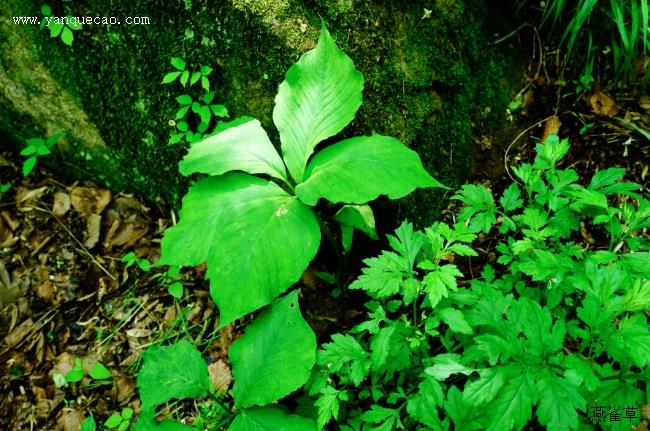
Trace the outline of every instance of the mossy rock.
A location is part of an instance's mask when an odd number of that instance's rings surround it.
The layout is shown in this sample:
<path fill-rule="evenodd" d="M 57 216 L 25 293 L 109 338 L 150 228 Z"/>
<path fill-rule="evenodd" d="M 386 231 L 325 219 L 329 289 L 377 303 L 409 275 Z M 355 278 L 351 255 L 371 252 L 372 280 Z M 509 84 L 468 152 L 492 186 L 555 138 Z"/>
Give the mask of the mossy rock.
<path fill-rule="evenodd" d="M 201 1 L 166 2 L 154 0 L 137 2 L 88 0 L 51 2 L 53 15 L 87 16 L 148 17 L 151 25 L 87 25 L 77 32 L 71 47 L 34 26 L 13 24 L 11 16 L 40 16 L 39 8 L 21 0 L 10 0 L 0 7 L 0 100 L 0 132 L 18 148 L 26 138 L 66 131 L 58 156 L 50 158 L 50 166 L 77 178 L 91 179 L 115 189 L 127 188 L 177 208 L 188 181 L 177 173 L 177 163 L 184 151 L 181 147 L 168 145 L 177 104 L 174 97 L 189 92 L 177 83 L 163 85 L 160 78 L 173 69 L 169 63 L 170 57 L 184 57 L 192 69 L 205 64 L 215 69 L 211 76 L 219 101 L 227 105 L 233 117 L 247 114 L 258 118 L 278 142 L 272 123 L 273 98 L 287 68 L 316 43 L 322 19 L 339 45 L 351 57 L 365 78 L 364 102 L 353 123 L 343 131 L 345 136 L 375 133 L 394 135 L 420 154 L 427 169 L 442 182 L 453 187 L 463 182 L 471 168 L 472 121 L 489 106 L 493 113 L 504 110 L 508 94 L 495 77 L 503 72 L 505 61 L 486 46 L 485 13 L 483 1 L 428 0 L 407 2 L 346 0 L 226 0 L 208 5 Z M 425 225 L 435 219 L 444 195 L 435 191 L 424 191 L 402 201 L 399 215 Z"/>

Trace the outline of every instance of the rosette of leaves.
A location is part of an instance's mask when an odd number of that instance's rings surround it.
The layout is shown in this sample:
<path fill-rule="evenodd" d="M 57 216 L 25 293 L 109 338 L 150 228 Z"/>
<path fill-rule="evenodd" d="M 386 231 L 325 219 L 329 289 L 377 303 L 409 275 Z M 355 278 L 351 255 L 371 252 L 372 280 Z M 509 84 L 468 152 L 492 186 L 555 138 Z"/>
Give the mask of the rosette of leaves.
<path fill-rule="evenodd" d="M 306 53 L 289 69 L 276 97 L 273 118 L 280 135 L 282 157 L 278 154 L 258 120 L 250 119 L 236 120 L 223 127 L 221 132 L 193 145 L 179 166 L 183 175 L 202 173 L 210 176 L 196 182 L 184 198 L 179 223 L 166 231 L 162 243 L 161 265 L 197 265 L 207 261 L 207 276 L 211 282 L 211 294 L 220 309 L 221 326 L 267 305 L 297 281 L 319 248 L 323 224 L 314 208 L 320 199 L 335 203 L 361 206 L 383 194 L 393 200 L 405 196 L 418 187 L 443 187 L 425 171 L 417 154 L 393 137 L 378 135 L 356 137 L 342 140 L 314 153 L 319 143 L 337 134 L 352 121 L 362 102 L 363 78 L 349 57 L 340 51 L 324 26 L 317 47 Z M 341 217 L 346 226 L 367 231 L 372 228 L 361 224 L 371 222 L 365 209 L 356 217 Z"/>

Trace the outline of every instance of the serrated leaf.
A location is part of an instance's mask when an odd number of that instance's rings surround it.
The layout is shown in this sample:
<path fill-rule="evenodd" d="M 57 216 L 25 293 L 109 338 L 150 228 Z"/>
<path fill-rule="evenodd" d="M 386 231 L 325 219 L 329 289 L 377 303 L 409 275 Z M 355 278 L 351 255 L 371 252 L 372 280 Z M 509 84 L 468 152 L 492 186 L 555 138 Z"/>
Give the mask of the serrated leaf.
<path fill-rule="evenodd" d="M 166 74 L 165 74 L 162 81 L 162 84 L 167 84 L 172 82 L 178 78 L 181 74 L 181 72 L 171 72 Z"/>
<path fill-rule="evenodd" d="M 324 344 L 318 354 L 318 364 L 325 366 L 333 373 L 340 371 L 343 367 L 349 365 L 351 370 L 350 377 L 355 385 L 358 386 L 368 374 L 370 367 L 369 355 L 352 335 L 346 334 L 334 334 L 332 337 L 332 342 Z"/>
<path fill-rule="evenodd" d="M 424 289 L 427 294 L 430 306 L 434 309 L 443 297 L 448 297 L 448 290 L 457 290 L 456 277 L 462 277 L 463 275 L 454 264 L 448 264 L 443 266 L 437 266 L 426 274 L 423 280 Z"/>
<path fill-rule="evenodd" d="M 340 404 L 339 399 L 346 400 L 348 395 L 344 391 L 340 391 L 330 386 L 327 386 L 319 392 L 319 398 L 313 403 L 318 409 L 317 423 L 318 429 L 322 429 L 332 418 L 337 419 L 338 417 Z"/>
<path fill-rule="evenodd" d="M 425 369 L 425 373 L 440 381 L 447 379 L 451 374 L 460 374 L 469 375 L 476 370 L 466 367 L 459 362 L 461 358 L 460 355 L 448 353 L 446 354 L 441 354 L 431 359 L 434 365 Z"/>
<path fill-rule="evenodd" d="M 317 153 L 310 162 L 304 174 L 304 181 L 296 187 L 296 195 L 308 205 L 315 205 L 321 197 L 333 203 L 339 202 L 361 204 L 374 200 L 382 194 L 393 200 L 407 195 L 417 188 L 430 187 L 444 187 L 425 171 L 418 155 L 395 138 L 389 136 L 375 135 L 347 139 L 332 145 Z"/>
<path fill-rule="evenodd" d="M 258 120 L 252 120 L 242 124 L 228 129 L 193 145 L 186 156 L 179 164 L 180 172 L 184 175 L 190 175 L 194 173 L 203 173 L 211 175 L 221 175 L 232 170 L 239 170 L 254 174 L 265 174 L 287 181 L 286 170 L 281 159 Z"/>
<path fill-rule="evenodd" d="M 149 410 L 174 398 L 194 398 L 206 396 L 211 386 L 207 366 L 200 353 L 190 342 L 184 340 L 169 346 L 155 346 L 150 348 L 142 354 L 143 365 L 137 376 L 137 385 L 142 403 L 142 410 Z"/>
<path fill-rule="evenodd" d="M 444 402 L 444 397 L 441 385 L 434 378 L 426 376 L 418 385 L 418 391 L 413 395 L 409 396 L 407 403 L 407 411 L 410 415 L 421 423 L 433 429 L 444 429 L 440 420 L 436 407 Z"/>
<path fill-rule="evenodd" d="M 597 190 L 604 187 L 614 184 L 623 178 L 625 174 L 625 168 L 618 168 L 613 168 L 604 169 L 599 171 L 593 176 L 588 188 L 592 190 Z"/>
<path fill-rule="evenodd" d="M 568 193 L 574 197 L 579 204 L 586 205 L 590 205 L 606 209 L 608 208 L 608 204 L 607 199 L 605 195 L 599 191 L 587 189 L 581 186 L 574 186 L 573 190 Z"/>
<path fill-rule="evenodd" d="M 451 198 L 462 201 L 466 206 L 461 210 L 460 219 L 461 222 L 469 221 L 470 231 L 477 232 L 481 231 L 487 233 L 496 222 L 496 205 L 489 189 L 482 185 L 467 184 L 462 186 L 461 190 Z"/>
<path fill-rule="evenodd" d="M 159 265 L 197 265 L 206 261 L 208 265 L 207 273 L 211 283 L 211 293 L 220 310 L 220 326 L 225 325 L 268 304 L 298 280 L 316 253 L 320 242 L 320 233 L 318 223 L 312 211 L 294 197 L 289 195 L 274 183 L 241 173 L 228 173 L 217 177 L 206 178 L 194 184 L 184 198 L 179 223 L 166 231 L 161 243 L 162 253 Z"/>
<path fill-rule="evenodd" d="M 185 61 L 181 58 L 177 57 L 173 57 L 170 61 L 173 67 L 181 71 L 184 71 L 186 65 Z"/>
<path fill-rule="evenodd" d="M 112 376 L 110 372 L 102 363 L 96 362 L 91 368 L 88 373 L 91 378 L 98 380 L 111 378 Z"/>
<path fill-rule="evenodd" d="M 466 384 L 463 393 L 464 399 L 469 403 L 476 406 L 483 405 L 493 400 L 499 392 L 505 383 L 508 377 L 508 368 L 504 367 L 493 367 L 479 370 L 479 379 Z"/>
<path fill-rule="evenodd" d="M 540 399 L 537 409 L 537 416 L 541 424 L 551 429 L 560 431 L 574 429 L 579 429 L 579 414 L 577 410 L 585 411 L 585 399 L 579 394 L 578 387 L 574 386 L 568 379 L 559 377 L 548 371 L 541 374 L 536 384 Z"/>
<path fill-rule="evenodd" d="M 276 407 L 268 406 L 256 408 L 245 409 L 240 412 L 229 427 L 227 431 L 316 431 L 316 425 L 312 420 L 295 415 L 291 415 Z"/>
<path fill-rule="evenodd" d="M 298 183 L 302 182 L 306 162 L 318 143 L 340 132 L 353 118 L 361 103 L 362 98 L 363 80 L 362 74 L 356 70 L 351 59 L 336 46 L 324 24 L 316 48 L 306 53 L 288 70 L 284 81 L 280 84 L 276 98 L 273 119 L 280 135 L 283 155 L 292 178 Z"/>
<path fill-rule="evenodd" d="M 370 341 L 370 347 L 372 368 L 375 372 L 381 369 L 386 365 L 391 349 L 391 339 L 396 329 L 395 325 L 391 325 L 380 329 L 377 333 L 373 335 Z"/>
<path fill-rule="evenodd" d="M 527 371 L 520 369 L 517 373 L 509 373 L 507 381 L 497 397 L 492 401 L 488 407 L 490 414 L 490 425 L 488 430 L 498 430 L 515 428 L 522 429 L 532 416 L 532 404 L 536 397 L 534 386 L 531 377 Z"/>
<path fill-rule="evenodd" d="M 502 207 L 504 212 L 508 212 L 512 211 L 521 207 L 523 203 L 523 200 L 519 198 L 521 193 L 520 189 L 516 183 L 512 183 L 504 192 L 502 196 L 499 201 Z"/>
<path fill-rule="evenodd" d="M 442 319 L 450 328 L 452 331 L 463 334 L 473 334 L 473 329 L 467 322 L 464 317 L 462 311 L 450 307 L 446 307 L 441 309 L 437 310 L 437 313 Z"/>
<path fill-rule="evenodd" d="M 233 390 L 236 407 L 241 408 L 256 405 L 265 405 L 284 397 L 302 386 L 308 379 L 316 360 L 316 336 L 300 313 L 297 291 L 293 291 L 273 304 L 253 321 L 247 328 L 243 336 L 233 342 L 229 352 L 229 357 L 232 364 L 232 373 L 235 379 Z"/>
<path fill-rule="evenodd" d="M 349 289 L 363 289 L 369 296 L 379 299 L 386 298 L 399 292 L 401 285 L 410 269 L 408 265 L 408 261 L 402 257 L 392 252 L 385 252 L 378 257 L 366 259 L 364 262 L 367 266 L 362 269 L 362 273 L 354 282 L 349 285 Z"/>

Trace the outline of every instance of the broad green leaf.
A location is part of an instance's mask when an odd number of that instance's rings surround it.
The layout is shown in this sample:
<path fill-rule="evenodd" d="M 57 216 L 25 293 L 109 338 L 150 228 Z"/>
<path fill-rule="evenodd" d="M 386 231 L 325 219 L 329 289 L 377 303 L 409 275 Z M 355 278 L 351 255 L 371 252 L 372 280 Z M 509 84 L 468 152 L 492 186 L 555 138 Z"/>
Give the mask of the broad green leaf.
<path fill-rule="evenodd" d="M 36 165 L 37 157 L 33 156 L 27 159 L 26 159 L 24 163 L 23 162 L 22 172 L 25 177 L 29 175 L 32 172 Z"/>
<path fill-rule="evenodd" d="M 352 243 L 353 230 L 356 229 L 364 233 L 373 239 L 377 240 L 378 238 L 375 227 L 375 222 L 374 215 L 371 208 L 367 205 L 345 205 L 335 214 L 335 220 L 340 224 L 342 233 L 342 241 L 343 247 L 346 252 L 350 250 Z"/>
<path fill-rule="evenodd" d="M 296 195 L 308 205 L 315 205 L 320 197 L 334 203 L 340 202 L 362 204 L 375 199 L 380 195 L 386 195 L 391 199 L 397 199 L 407 195 L 419 187 L 444 187 L 425 171 L 418 155 L 395 138 L 388 136 L 374 135 L 347 139 L 332 145 L 319 152 L 310 162 L 304 176 L 304 181 L 296 187 Z"/>
<path fill-rule="evenodd" d="M 150 410 L 142 411 L 138 419 L 133 428 L 133 431 L 196 431 L 196 428 L 170 420 L 164 420 L 158 423 L 155 419 L 155 410 L 151 409 Z"/>
<path fill-rule="evenodd" d="M 485 404 L 493 400 L 497 395 L 505 383 L 508 377 L 508 368 L 504 367 L 494 367 L 478 370 L 480 375 L 478 380 L 466 384 L 463 393 L 464 399 L 472 405 L 476 406 Z"/>
<path fill-rule="evenodd" d="M 244 335 L 233 343 L 229 352 L 229 357 L 233 367 L 232 372 L 235 379 L 233 390 L 235 404 L 238 408 L 269 404 L 293 392 L 306 382 L 316 361 L 316 336 L 300 313 L 297 291 L 293 291 L 273 304 L 261 314 L 248 326 Z"/>
<path fill-rule="evenodd" d="M 98 362 L 96 362 L 91 368 L 88 373 L 91 378 L 98 380 L 111 378 L 111 374 L 109 370 L 102 364 Z"/>
<path fill-rule="evenodd" d="M 460 355 L 448 353 L 449 354 L 441 354 L 431 359 L 434 365 L 425 369 L 425 373 L 433 377 L 437 380 L 442 381 L 446 379 L 453 374 L 460 374 L 469 375 L 476 370 L 467 367 L 459 363 Z"/>
<path fill-rule="evenodd" d="M 193 73 L 190 79 L 190 85 L 194 85 L 201 77 L 201 73 L 197 71 Z"/>
<path fill-rule="evenodd" d="M 190 96 L 186 94 L 176 97 L 176 100 L 179 104 L 184 105 L 192 105 L 193 103 L 191 96 Z"/>
<path fill-rule="evenodd" d="M 122 423 L 122 418 L 120 414 L 118 413 L 113 413 L 106 421 L 104 425 L 109 428 L 115 428 Z"/>
<path fill-rule="evenodd" d="M 50 22 L 49 26 L 50 32 L 50 36 L 53 37 L 57 37 L 65 27 L 64 24 L 55 22 Z"/>
<path fill-rule="evenodd" d="M 72 32 L 69 27 L 65 26 L 62 30 L 61 35 L 61 39 L 65 45 L 71 46 L 73 42 L 74 38 L 74 36 Z"/>
<path fill-rule="evenodd" d="M 170 61 L 173 67 L 181 71 L 184 71 L 186 65 L 185 61 L 182 58 L 174 57 Z"/>
<path fill-rule="evenodd" d="M 96 431 L 96 423 L 93 416 L 92 415 L 88 417 L 87 417 L 82 421 L 80 431 Z"/>
<path fill-rule="evenodd" d="M 276 98 L 273 119 L 279 132 L 284 159 L 291 175 L 296 182 L 301 182 L 307 161 L 318 143 L 338 133 L 352 121 L 362 101 L 363 77 L 355 68 L 351 59 L 338 48 L 323 24 L 317 47 L 306 53 L 288 70 L 284 81 L 280 84 Z"/>
<path fill-rule="evenodd" d="M 472 334 L 473 332 L 472 328 L 467 322 L 464 317 L 462 311 L 449 307 L 438 309 L 437 312 L 445 323 L 449 326 L 452 331 L 463 334 Z"/>
<path fill-rule="evenodd" d="M 172 82 L 178 78 L 181 74 L 181 72 L 171 72 L 169 73 L 168 73 L 163 77 L 162 84 L 167 84 Z"/>
<path fill-rule="evenodd" d="M 166 231 L 161 244 L 162 256 L 159 265 L 180 265 L 193 266 L 207 261 L 208 266 L 207 274 L 211 282 L 211 293 L 220 310 L 220 325 L 225 325 L 268 304 L 298 280 L 318 249 L 320 238 L 319 226 L 312 211 L 294 197 L 289 195 L 274 183 L 241 173 L 229 173 L 221 176 L 203 179 L 192 186 L 184 198 L 179 223 Z"/>
<path fill-rule="evenodd" d="M 227 431 L 317 431 L 316 425 L 312 420 L 295 415 L 291 415 L 277 407 L 267 406 L 242 410 L 229 427 Z"/>
<path fill-rule="evenodd" d="M 281 159 L 258 120 L 252 120 L 207 138 L 191 146 L 188 153 L 179 164 L 180 172 L 184 175 L 189 175 L 193 173 L 203 173 L 217 176 L 233 170 L 239 170 L 254 174 L 266 174 L 287 182 L 285 167 Z"/>
<path fill-rule="evenodd" d="M 137 377 L 137 385 L 142 403 L 142 410 L 153 409 L 157 406 L 174 398 L 193 398 L 206 396 L 211 386 L 207 366 L 200 353 L 189 341 L 181 341 L 169 346 L 153 346 L 142 354 L 143 365 Z"/>
<path fill-rule="evenodd" d="M 211 73 L 213 69 L 211 67 L 207 66 L 201 66 L 200 71 L 200 72 L 203 76 L 207 76 Z"/>

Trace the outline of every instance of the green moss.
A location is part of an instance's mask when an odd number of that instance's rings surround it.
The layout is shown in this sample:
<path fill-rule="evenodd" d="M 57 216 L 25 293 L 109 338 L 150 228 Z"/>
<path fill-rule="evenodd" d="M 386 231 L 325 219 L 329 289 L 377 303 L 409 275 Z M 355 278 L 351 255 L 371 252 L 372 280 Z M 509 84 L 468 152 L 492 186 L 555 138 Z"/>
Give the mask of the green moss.
<path fill-rule="evenodd" d="M 65 162 L 76 167 L 68 171 L 120 188 L 124 186 L 177 207 L 187 181 L 177 173 L 177 163 L 184 150 L 166 145 L 172 129 L 167 125 L 177 106 L 173 96 L 197 90 L 159 84 L 163 75 L 170 70 L 169 57 L 183 56 L 191 69 L 203 64 L 216 67 L 211 79 L 217 88 L 217 97 L 226 104 L 234 116 L 251 115 L 260 119 L 274 140 L 278 142 L 272 123 L 273 99 L 288 67 L 304 52 L 315 45 L 322 16 L 340 47 L 349 55 L 365 76 L 364 103 L 351 126 L 342 133 L 346 136 L 376 133 L 394 135 L 421 154 L 426 167 L 442 182 L 454 187 L 465 179 L 471 165 L 472 141 L 472 121 L 489 122 L 480 115 L 489 103 L 494 113 L 500 112 L 501 94 L 497 77 L 502 70 L 483 40 L 483 1 L 413 1 L 397 4 L 387 0 L 362 1 L 348 0 L 230 0 L 211 4 L 188 1 L 181 4 L 156 0 L 142 2 L 80 0 L 73 3 L 51 1 L 55 14 L 98 16 L 149 16 L 152 26 L 87 26 L 76 34 L 72 48 L 27 25 L 23 30 L 31 36 L 38 56 L 58 85 L 65 89 L 96 126 L 107 147 L 106 156 L 92 155 L 90 162 L 82 156 Z M 424 192 L 406 202 L 400 214 L 424 224 L 438 215 L 442 196 L 436 192 Z M 36 7 L 17 0 L 10 0 L 13 9 L 24 15 L 37 15 Z M 0 125 L 15 124 L 18 120 L 0 112 Z M 35 130 L 4 130 L 14 138 Z"/>

